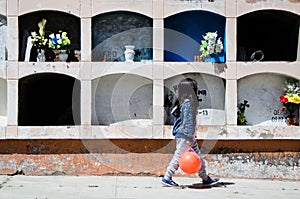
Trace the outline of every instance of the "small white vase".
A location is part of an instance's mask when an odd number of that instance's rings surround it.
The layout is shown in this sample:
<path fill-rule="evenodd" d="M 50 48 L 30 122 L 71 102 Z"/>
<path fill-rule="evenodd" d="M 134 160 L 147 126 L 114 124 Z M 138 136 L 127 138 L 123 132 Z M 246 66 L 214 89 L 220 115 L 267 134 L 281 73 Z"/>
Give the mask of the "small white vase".
<path fill-rule="evenodd" d="M 37 62 L 45 62 L 46 59 L 45 54 L 45 50 L 43 49 L 37 49 L 38 54 L 37 57 Z"/>
<path fill-rule="evenodd" d="M 59 55 L 58 53 L 59 59 L 60 61 L 65 62 L 67 60 L 68 56 L 67 51 L 65 50 L 60 50 Z"/>
<path fill-rule="evenodd" d="M 125 56 L 125 62 L 133 62 L 134 57 L 135 53 L 134 48 L 136 47 L 133 45 L 126 45 L 124 46 L 125 48 L 124 54 Z"/>

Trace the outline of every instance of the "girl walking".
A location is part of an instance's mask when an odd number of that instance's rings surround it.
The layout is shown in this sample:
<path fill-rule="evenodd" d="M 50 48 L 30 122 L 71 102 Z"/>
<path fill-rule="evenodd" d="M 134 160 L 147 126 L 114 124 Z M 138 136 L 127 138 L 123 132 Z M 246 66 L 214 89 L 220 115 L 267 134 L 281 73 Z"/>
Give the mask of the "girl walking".
<path fill-rule="evenodd" d="M 186 78 L 179 83 L 178 88 L 178 97 L 175 103 L 171 113 L 176 118 L 174 123 L 172 132 L 175 137 L 176 143 L 176 149 L 173 157 L 167 168 L 165 175 L 161 178 L 161 183 L 167 186 L 178 186 L 178 184 L 172 180 L 172 176 L 179 167 L 179 159 L 182 154 L 187 151 L 191 149 L 198 154 L 202 162 L 202 164 L 197 174 L 202 180 L 203 185 L 212 185 L 217 183 L 219 179 L 215 178 L 211 178 L 206 174 L 205 165 L 204 161 L 202 161 L 201 154 L 197 143 L 195 134 L 196 122 L 196 116 L 198 104 L 198 99 L 197 95 L 198 89 L 197 82 L 190 78 Z"/>

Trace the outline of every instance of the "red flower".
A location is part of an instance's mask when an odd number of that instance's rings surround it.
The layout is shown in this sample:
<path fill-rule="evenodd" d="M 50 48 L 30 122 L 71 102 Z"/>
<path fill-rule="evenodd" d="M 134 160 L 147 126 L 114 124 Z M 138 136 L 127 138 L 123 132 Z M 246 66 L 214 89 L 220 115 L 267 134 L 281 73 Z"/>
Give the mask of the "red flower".
<path fill-rule="evenodd" d="M 283 108 L 282 106 L 281 111 L 284 112 L 285 110 L 284 106 Z"/>
<path fill-rule="evenodd" d="M 280 101 L 284 104 L 286 104 L 288 102 L 288 98 L 286 98 L 286 97 L 282 95 L 281 97 L 280 95 Z"/>

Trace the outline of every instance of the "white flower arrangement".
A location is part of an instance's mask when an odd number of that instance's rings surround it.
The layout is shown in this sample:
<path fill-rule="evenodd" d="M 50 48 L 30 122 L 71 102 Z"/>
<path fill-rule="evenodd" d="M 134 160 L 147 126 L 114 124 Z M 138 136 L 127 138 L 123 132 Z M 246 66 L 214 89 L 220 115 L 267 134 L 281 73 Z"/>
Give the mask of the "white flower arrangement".
<path fill-rule="evenodd" d="M 204 40 L 201 40 L 200 50 L 201 54 L 201 57 L 204 58 L 209 56 L 212 54 L 214 54 L 221 53 L 223 49 L 223 44 L 220 37 L 217 39 L 218 36 L 217 31 L 215 32 L 207 32 L 205 36 L 203 36 Z"/>
<path fill-rule="evenodd" d="M 67 32 L 65 32 L 61 30 L 58 31 L 58 33 L 52 33 L 46 32 L 46 30 L 45 26 L 47 21 L 46 19 L 42 19 L 38 24 L 39 29 L 39 33 L 38 35 L 35 31 L 31 33 L 32 42 L 33 46 L 36 46 L 36 48 L 41 49 L 45 49 L 49 48 L 54 50 L 58 50 L 63 49 L 61 50 L 66 50 L 70 47 L 71 43 L 71 41 L 67 35 Z"/>
<path fill-rule="evenodd" d="M 49 40 L 49 48 L 52 49 L 56 50 L 59 49 L 68 49 L 68 48 L 71 44 L 71 42 L 67 35 L 67 32 L 64 32 L 60 30 L 59 33 L 55 34 L 53 33 L 49 35 L 50 39 Z"/>

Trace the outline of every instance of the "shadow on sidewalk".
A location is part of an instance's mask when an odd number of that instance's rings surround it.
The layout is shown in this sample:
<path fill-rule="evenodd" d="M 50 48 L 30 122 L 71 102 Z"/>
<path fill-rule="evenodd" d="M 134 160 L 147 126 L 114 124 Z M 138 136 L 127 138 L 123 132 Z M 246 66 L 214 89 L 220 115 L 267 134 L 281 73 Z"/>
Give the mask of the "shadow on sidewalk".
<path fill-rule="evenodd" d="M 185 188 L 198 189 L 210 189 L 216 187 L 227 187 L 229 185 L 233 185 L 236 183 L 230 182 L 218 182 L 217 184 L 213 185 L 204 185 L 201 183 L 197 183 L 190 185 L 180 185 L 181 188 Z"/>

